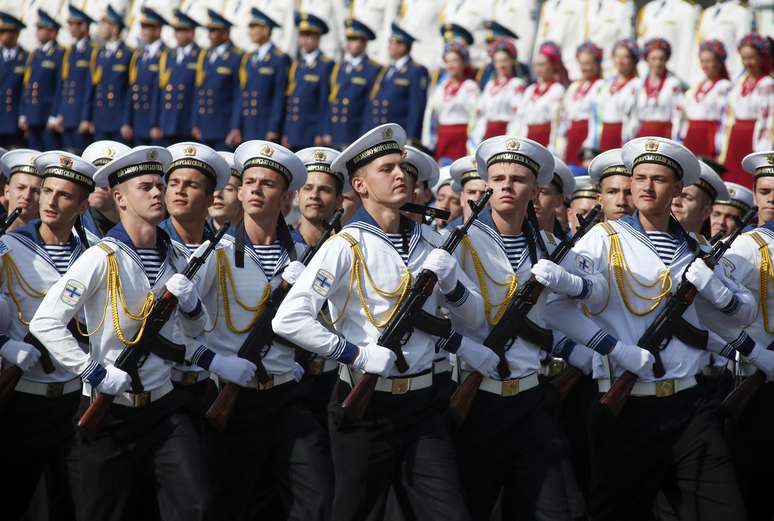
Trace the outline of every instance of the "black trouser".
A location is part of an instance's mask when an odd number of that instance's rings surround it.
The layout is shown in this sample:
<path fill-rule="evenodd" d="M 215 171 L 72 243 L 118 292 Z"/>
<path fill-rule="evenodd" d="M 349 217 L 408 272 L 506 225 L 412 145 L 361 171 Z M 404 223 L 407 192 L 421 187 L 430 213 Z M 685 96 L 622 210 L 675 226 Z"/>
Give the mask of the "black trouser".
<path fill-rule="evenodd" d="M 488 521 L 498 496 L 503 490 L 503 519 L 546 520 L 571 520 L 562 462 L 568 459 L 567 443 L 555 416 L 545 408 L 546 389 L 541 385 L 514 396 L 504 397 L 480 390 L 473 402 L 470 413 L 457 434 L 457 444 L 460 456 L 463 480 L 474 520 Z"/>
<path fill-rule="evenodd" d="M 333 389 L 338 379 L 338 372 L 336 369 L 316 375 L 305 374 L 297 389 L 297 393 L 303 407 L 310 411 L 321 426 L 327 433 L 328 427 L 328 407 Z"/>
<path fill-rule="evenodd" d="M 351 388 L 348 384 L 338 380 L 333 393 L 329 411 L 329 427 L 336 482 L 332 517 L 336 521 L 374 521 L 382 519 L 390 487 L 394 486 L 399 501 L 419 519 L 449 521 L 470 519 L 463 499 L 454 449 L 448 430 L 448 422 L 441 413 L 435 400 L 436 392 L 432 387 L 399 395 L 375 391 L 363 420 L 353 421 L 343 419 L 339 407 Z"/>
<path fill-rule="evenodd" d="M 89 521 L 111 520 L 120 521 L 131 517 L 132 511 L 138 509 L 132 503 L 136 496 L 133 492 L 140 486 L 137 481 L 148 476 L 147 469 L 152 470 L 161 518 L 166 521 L 173 520 L 195 521 L 208 518 L 210 510 L 210 493 L 206 482 L 200 440 L 190 416 L 181 409 L 182 400 L 177 390 L 173 390 L 162 398 L 142 408 L 134 408 L 112 405 L 104 429 L 94 436 L 83 431 L 78 432 L 82 486 L 82 519 Z M 84 397 L 81 402 L 81 413 L 89 406 L 89 399 Z"/>
<path fill-rule="evenodd" d="M 43 474 L 46 470 L 46 493 L 50 520 L 75 520 L 74 496 L 77 492 L 76 475 L 70 465 L 74 447 L 73 416 L 78 406 L 80 393 L 76 391 L 58 398 L 51 398 L 18 392 L 12 394 L 0 418 L 0 467 L 7 477 L 3 481 L 1 506 L 4 519 L 15 520 L 21 517 L 27 509 Z"/>
<path fill-rule="evenodd" d="M 215 511 L 219 520 L 277 520 L 276 499 L 278 494 L 282 504 L 281 519 L 311 521 L 330 519 L 330 506 L 333 476 L 331 474 L 325 434 L 310 412 L 302 408 L 296 401 L 296 384 L 291 382 L 268 390 L 242 389 L 224 434 L 207 426 L 205 431 L 215 497 Z"/>
<path fill-rule="evenodd" d="M 774 383 L 766 383 L 749 403 L 739 420 L 738 424 L 728 423 L 728 440 L 734 464 L 738 474 L 740 485 L 747 509 L 749 521 L 771 521 L 774 517 L 774 501 L 772 501 L 772 483 L 774 483 L 774 415 Z"/>
<path fill-rule="evenodd" d="M 214 382 L 210 379 L 206 379 L 196 383 L 185 385 L 177 382 L 173 382 L 175 389 L 179 391 L 183 399 L 183 407 L 191 416 L 195 426 L 202 434 L 204 430 L 204 417 L 210 402 L 211 398 L 216 391 Z"/>
<path fill-rule="evenodd" d="M 700 385 L 668 397 L 631 397 L 617 419 L 596 401 L 592 406 L 589 419 L 589 437 L 591 464 L 590 493 L 590 511 L 594 521 L 648 521 L 658 492 L 661 488 L 672 509 L 680 519 L 710 521 L 744 520 L 746 516 L 728 450 L 723 438 L 721 424 L 711 390 Z"/>

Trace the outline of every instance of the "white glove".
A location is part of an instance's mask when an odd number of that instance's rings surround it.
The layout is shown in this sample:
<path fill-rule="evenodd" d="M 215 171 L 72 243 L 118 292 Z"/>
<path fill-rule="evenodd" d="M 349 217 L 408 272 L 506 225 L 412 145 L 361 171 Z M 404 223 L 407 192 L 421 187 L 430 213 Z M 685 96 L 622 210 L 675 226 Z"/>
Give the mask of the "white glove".
<path fill-rule="evenodd" d="M 284 281 L 291 285 L 295 284 L 298 279 L 304 270 L 305 266 L 302 262 L 298 261 L 291 261 L 284 269 L 281 276 Z"/>
<path fill-rule="evenodd" d="M 106 374 L 102 381 L 96 387 L 97 391 L 101 393 L 115 396 L 120 394 L 129 390 L 131 385 L 131 378 L 129 374 L 114 366 L 108 366 L 105 368 Z"/>
<path fill-rule="evenodd" d="M 576 275 L 570 273 L 562 267 L 547 259 L 540 259 L 536 264 L 532 266 L 531 272 L 540 284 L 557 293 L 571 297 L 576 297 L 582 293 L 583 289 L 583 279 Z"/>
<path fill-rule="evenodd" d="M 496 369 L 500 358 L 490 349 L 468 338 L 463 336 L 459 347 L 455 355 L 479 373 L 486 376 L 494 376 L 496 374 Z"/>
<path fill-rule="evenodd" d="M 246 388 L 255 376 L 256 366 L 251 362 L 243 358 L 236 356 L 230 356 L 215 354 L 210 365 L 210 371 L 215 373 L 218 377 Z"/>
<path fill-rule="evenodd" d="M 423 262 L 422 269 L 426 269 L 432 272 L 436 275 L 439 289 L 445 294 L 451 293 L 455 289 L 457 282 L 456 271 L 457 263 L 453 256 L 441 248 L 436 248 L 431 251 Z"/>
<path fill-rule="evenodd" d="M 642 378 L 653 376 L 652 369 L 655 359 L 651 353 L 635 345 L 624 344 L 618 341 L 613 349 L 610 353 L 612 359 L 626 370 L 633 373 Z"/>
<path fill-rule="evenodd" d="M 751 363 L 766 374 L 767 380 L 771 380 L 774 379 L 774 351 L 770 351 L 756 344 L 746 358 Z"/>
<path fill-rule="evenodd" d="M 700 295 L 719 309 L 721 309 L 728 305 L 734 295 L 726 286 L 704 262 L 700 260 L 696 260 L 690 264 L 685 273 L 685 278 L 696 287 Z"/>
<path fill-rule="evenodd" d="M 195 309 L 199 301 L 198 291 L 192 281 L 180 273 L 176 273 L 169 278 L 165 285 L 167 290 L 177 298 L 179 308 L 184 312 L 189 313 Z"/>
<path fill-rule="evenodd" d="M 0 356 L 10 363 L 19 367 L 22 371 L 26 372 L 36 364 L 41 356 L 39 351 L 34 347 L 26 342 L 14 340 L 8 340 L 0 350 Z"/>
<path fill-rule="evenodd" d="M 305 373 L 304 369 L 301 365 L 296 362 L 294 362 L 293 373 L 295 382 L 300 382 L 302 379 Z"/>
<path fill-rule="evenodd" d="M 369 343 L 368 345 L 359 348 L 359 352 L 352 364 L 352 367 L 360 371 L 385 377 L 388 377 L 396 361 L 396 355 L 390 350 L 375 343 Z"/>

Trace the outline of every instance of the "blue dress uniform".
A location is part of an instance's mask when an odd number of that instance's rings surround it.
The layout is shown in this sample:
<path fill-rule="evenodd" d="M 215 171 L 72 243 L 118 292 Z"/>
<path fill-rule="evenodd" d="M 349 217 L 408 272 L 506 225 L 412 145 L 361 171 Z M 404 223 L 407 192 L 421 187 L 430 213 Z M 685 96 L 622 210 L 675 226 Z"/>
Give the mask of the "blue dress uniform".
<path fill-rule="evenodd" d="M 62 137 L 62 144 L 65 149 L 80 152 L 86 147 L 86 138 L 77 130 L 84 114 L 84 107 L 88 100 L 87 96 L 91 79 L 91 70 L 96 62 L 96 58 L 99 50 L 97 44 L 87 37 L 79 42 L 75 42 L 65 50 L 61 72 L 60 90 L 56 104 L 58 114 L 62 119 L 63 132 Z M 96 22 L 83 11 L 70 4 L 68 20 L 91 24 Z"/>
<path fill-rule="evenodd" d="M 269 132 L 281 134 L 285 115 L 285 94 L 287 87 L 290 58 L 272 43 L 269 42 L 255 51 L 244 55 L 240 67 L 241 104 L 240 123 L 243 140 L 266 139 Z M 253 8 L 250 25 L 265 25 L 272 29 L 280 27 L 278 23 L 257 8 Z"/>
<path fill-rule="evenodd" d="M 224 141 L 230 130 L 238 128 L 240 101 L 239 67 L 244 52 L 228 41 L 213 49 L 201 50 L 198 57 L 196 73 L 195 92 L 191 126 L 200 128 L 201 134 L 201 142 L 217 150 L 232 149 Z M 230 29 L 233 24 L 213 10 L 207 9 L 210 19 L 209 28 Z"/>
<path fill-rule="evenodd" d="M 363 125 L 363 132 L 382 124 L 392 122 L 399 124 L 405 129 L 409 140 L 420 141 L 422 133 L 422 125 L 427 98 L 428 72 L 425 67 L 413 61 L 407 54 L 394 64 L 383 69 L 379 74 L 370 95 L 370 102 L 365 110 Z M 410 46 L 415 39 L 393 22 L 391 38 L 402 41 Z"/>
<path fill-rule="evenodd" d="M 133 130 L 133 140 L 135 145 L 150 145 L 152 141 L 150 134 L 151 128 L 158 127 L 159 101 L 160 96 L 159 73 L 159 64 L 161 53 L 166 49 L 160 39 L 147 45 L 140 49 L 135 50 L 130 61 L 129 74 L 130 95 L 126 98 L 126 107 L 124 117 L 124 124 L 131 126 Z M 167 25 L 166 20 L 153 9 L 143 6 L 141 10 L 142 16 L 140 23 L 144 25 L 160 26 Z"/>
<path fill-rule="evenodd" d="M 331 78 L 334 62 L 317 48 L 309 57 L 302 54 L 292 64 L 289 74 L 289 82 L 286 99 L 286 115 L 284 129 L 284 135 L 290 148 L 296 150 L 313 145 L 315 136 L 327 134 L 327 118 Z M 306 13 L 296 13 L 296 26 L 300 32 L 316 32 L 324 36 L 329 30 L 327 24 L 316 16 Z"/>
<path fill-rule="evenodd" d="M 122 141 L 120 133 L 120 127 L 123 121 L 129 80 L 129 67 L 132 56 L 132 50 L 122 41 L 115 41 L 106 43 L 98 52 L 91 72 L 92 80 L 87 91 L 87 102 L 84 106 L 83 120 L 92 122 L 95 130 L 94 140 L 113 140 Z M 114 10 L 112 6 L 108 5 L 105 17 L 109 22 L 123 27 L 124 23 L 121 15 Z"/>
<path fill-rule="evenodd" d="M 193 108 L 193 103 L 196 75 L 197 61 L 201 50 L 195 43 L 191 43 L 189 47 L 184 49 L 164 49 L 159 60 L 159 85 L 162 93 L 159 105 L 158 123 L 164 137 L 165 144 L 170 145 L 176 142 L 191 141 L 191 115 Z M 190 29 L 195 30 L 199 24 L 177 8 L 174 13 L 175 19 L 171 25 L 176 29 Z"/>
<path fill-rule="evenodd" d="M 21 145 L 21 134 L 18 126 L 20 102 L 23 85 L 25 66 L 28 57 L 28 53 L 20 47 L 9 48 L 0 47 L 0 91 L 3 95 L 4 102 L 0 111 L 0 146 L 7 148 Z M 18 32 L 26 26 L 22 21 L 7 13 L 0 11 L 0 32 L 13 31 Z"/>
<path fill-rule="evenodd" d="M 333 70 L 331 92 L 329 99 L 329 132 L 334 146 L 347 146 L 362 135 L 364 114 L 369 101 L 369 96 L 376 80 L 382 69 L 381 65 L 371 59 L 364 53 L 360 56 L 353 58 L 346 56 L 344 61 L 336 64 Z M 361 38 L 372 42 L 376 37 L 375 33 L 363 23 L 353 18 L 346 21 L 346 38 Z"/>
<path fill-rule="evenodd" d="M 24 79 L 24 88 L 21 101 L 20 116 L 26 120 L 28 126 L 27 135 L 27 145 L 31 148 L 39 150 L 53 150 L 61 148 L 59 136 L 47 129 L 48 119 L 58 113 L 57 105 L 58 101 L 57 94 L 61 77 L 61 70 L 63 59 L 64 49 L 58 45 L 55 39 L 44 44 L 41 48 L 31 52 L 26 65 Z M 59 30 L 61 25 L 44 11 L 38 8 L 38 27 L 46 27 Z"/>

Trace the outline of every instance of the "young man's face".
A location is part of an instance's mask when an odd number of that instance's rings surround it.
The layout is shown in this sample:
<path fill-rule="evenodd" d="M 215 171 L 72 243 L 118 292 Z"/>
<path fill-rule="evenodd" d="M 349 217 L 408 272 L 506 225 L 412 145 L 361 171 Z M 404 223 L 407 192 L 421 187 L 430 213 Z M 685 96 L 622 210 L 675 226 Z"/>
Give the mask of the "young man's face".
<path fill-rule="evenodd" d="M 388 46 L 388 54 L 391 60 L 395 61 L 399 59 L 408 54 L 409 48 L 407 44 L 395 38 L 390 38 Z"/>
<path fill-rule="evenodd" d="M 623 175 L 611 175 L 602 179 L 600 185 L 600 193 L 598 200 L 602 208 L 605 219 L 610 220 L 616 220 L 621 218 L 625 215 L 631 214 L 633 210 L 631 188 L 631 178 Z"/>
<path fill-rule="evenodd" d="M 8 201 L 8 211 L 11 212 L 18 208 L 23 209 L 19 217 L 24 223 L 34 219 L 38 216 L 40 191 L 42 180 L 39 176 L 23 173 L 13 174 L 5 188 L 5 195 Z"/>
<path fill-rule="evenodd" d="M 453 220 L 460 215 L 462 210 L 460 198 L 460 195 L 454 192 L 450 184 L 445 184 L 439 188 L 436 198 L 436 206 L 441 209 L 446 210 L 450 213 L 449 221 Z M 437 219 L 435 220 L 440 228 L 447 225 L 448 221 Z"/>
<path fill-rule="evenodd" d="M 299 45 L 305 52 L 309 53 L 315 51 L 319 46 L 320 38 L 320 34 L 314 32 L 304 31 L 299 34 L 298 41 Z"/>
<path fill-rule="evenodd" d="M 342 204 L 342 197 L 339 193 L 336 179 L 330 174 L 323 172 L 309 172 L 305 184 L 297 191 L 297 202 L 300 214 L 306 220 L 312 223 L 317 224 L 328 221 L 334 213 Z"/>
<path fill-rule="evenodd" d="M 710 216 L 710 237 L 713 237 L 719 233 L 722 233 L 721 237 L 724 237 L 733 232 L 737 228 L 736 219 L 741 218 L 743 214 L 742 210 L 736 207 L 724 204 L 714 204 Z"/>
<path fill-rule="evenodd" d="M 755 183 L 754 187 L 755 203 L 758 208 L 758 218 L 759 224 L 764 224 L 774 219 L 774 177 L 768 176 L 758 178 Z"/>
<path fill-rule="evenodd" d="M 356 57 L 364 53 L 366 49 L 367 41 L 363 38 L 357 38 L 347 37 L 345 46 L 346 51 L 350 56 Z"/>
<path fill-rule="evenodd" d="M 229 30 L 217 28 L 213 28 L 209 30 L 208 36 L 210 43 L 211 48 L 214 48 L 221 44 L 226 42 L 229 38 Z"/>
<path fill-rule="evenodd" d="M 214 192 L 212 205 L 208 209 L 209 215 L 220 222 L 229 221 L 233 223 L 239 220 L 242 212 L 241 204 L 238 198 L 238 193 L 241 182 L 238 178 L 231 176 L 225 187 L 222 190 Z"/>
<path fill-rule="evenodd" d="M 634 207 L 641 213 L 653 215 L 669 215 L 672 199 L 682 192 L 682 184 L 678 179 L 674 171 L 667 167 L 659 164 L 643 163 L 634 167 L 632 176 L 631 189 Z"/>
<path fill-rule="evenodd" d="M 56 38 L 57 31 L 51 28 L 47 27 L 38 26 L 36 30 L 36 37 L 39 43 L 44 44 Z"/>
<path fill-rule="evenodd" d="M 19 35 L 19 31 L 11 30 L 4 30 L 0 32 L 0 46 L 7 48 L 12 48 L 16 47 L 18 41 Z"/>
<path fill-rule="evenodd" d="M 260 45 L 268 42 L 271 37 L 271 29 L 267 26 L 263 24 L 253 24 L 249 26 L 249 34 L 252 42 L 256 43 Z"/>
<path fill-rule="evenodd" d="M 40 208 L 39 212 L 41 221 L 53 229 L 68 229 L 72 227 L 76 219 L 88 206 L 88 196 L 84 188 L 70 181 L 54 177 L 48 177 L 43 182 L 40 195 L 39 204 Z"/>
<path fill-rule="evenodd" d="M 380 157 L 359 169 L 357 175 L 352 178 L 352 185 L 362 198 L 387 207 L 396 209 L 410 200 L 416 181 L 413 177 L 405 172 L 401 166 L 402 156 L 397 152 Z"/>
<path fill-rule="evenodd" d="M 144 43 L 148 44 L 152 43 L 156 41 L 160 38 L 161 34 L 161 27 L 159 26 L 148 24 L 141 24 L 141 36 Z"/>
<path fill-rule="evenodd" d="M 672 200 L 671 210 L 675 217 L 686 230 L 697 232 L 701 227 L 704 221 L 709 217 L 712 207 L 712 201 L 707 194 L 694 184 L 683 188 L 682 192 Z"/>
<path fill-rule="evenodd" d="M 89 25 L 84 22 L 68 21 L 68 27 L 70 34 L 76 41 L 88 36 Z"/>
<path fill-rule="evenodd" d="M 578 215 L 585 218 L 597 204 L 595 200 L 590 198 L 577 198 L 572 201 L 568 210 L 568 214 L 567 218 L 572 233 L 576 232 L 580 225 L 578 218 Z"/>
<path fill-rule="evenodd" d="M 494 191 L 489 203 L 492 209 L 497 212 L 502 214 L 511 213 L 527 207 L 528 202 L 536 197 L 538 191 L 535 174 L 525 166 L 513 163 L 495 163 L 488 168 L 488 187 Z"/>
<path fill-rule="evenodd" d="M 487 183 L 480 179 L 474 179 L 467 181 L 463 186 L 460 199 L 462 208 L 463 218 L 466 219 L 470 216 L 471 212 L 469 201 L 476 202 L 483 196 L 487 189 Z"/>
<path fill-rule="evenodd" d="M 540 221 L 546 222 L 554 219 L 557 208 L 563 204 L 563 194 L 553 183 L 549 183 L 549 185 L 539 188 L 537 196 L 534 201 L 534 205 L 537 216 Z"/>
<path fill-rule="evenodd" d="M 245 215 L 256 218 L 269 216 L 276 218 L 279 214 L 290 195 L 287 191 L 287 182 L 281 175 L 273 170 L 262 167 L 252 167 L 245 170 L 243 174 L 242 184 L 238 193 L 238 197 L 241 202 Z"/>
<path fill-rule="evenodd" d="M 194 39 L 194 31 L 191 29 L 176 29 L 174 34 L 176 42 L 179 47 L 185 47 L 192 43 Z"/>
<path fill-rule="evenodd" d="M 165 194 L 165 204 L 169 215 L 182 222 L 193 221 L 205 222 L 207 214 L 207 209 L 213 202 L 212 189 L 212 180 L 197 170 L 190 168 L 178 168 L 171 172 L 167 179 L 167 186 Z"/>
<path fill-rule="evenodd" d="M 162 222 L 165 216 L 164 195 L 164 182 L 159 174 L 146 174 L 128 180 L 116 186 L 112 192 L 117 206 L 122 216 L 126 216 L 133 219 L 144 221 L 153 225 L 157 225 Z"/>

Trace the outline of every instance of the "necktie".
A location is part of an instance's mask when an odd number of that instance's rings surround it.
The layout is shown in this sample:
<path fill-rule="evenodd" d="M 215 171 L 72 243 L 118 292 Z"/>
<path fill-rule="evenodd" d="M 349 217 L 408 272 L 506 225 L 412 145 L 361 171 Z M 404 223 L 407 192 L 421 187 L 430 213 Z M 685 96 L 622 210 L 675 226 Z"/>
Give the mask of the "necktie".
<path fill-rule="evenodd" d="M 390 79 L 394 73 L 396 69 L 394 65 L 391 65 L 388 70 L 387 75 L 387 79 Z"/>

